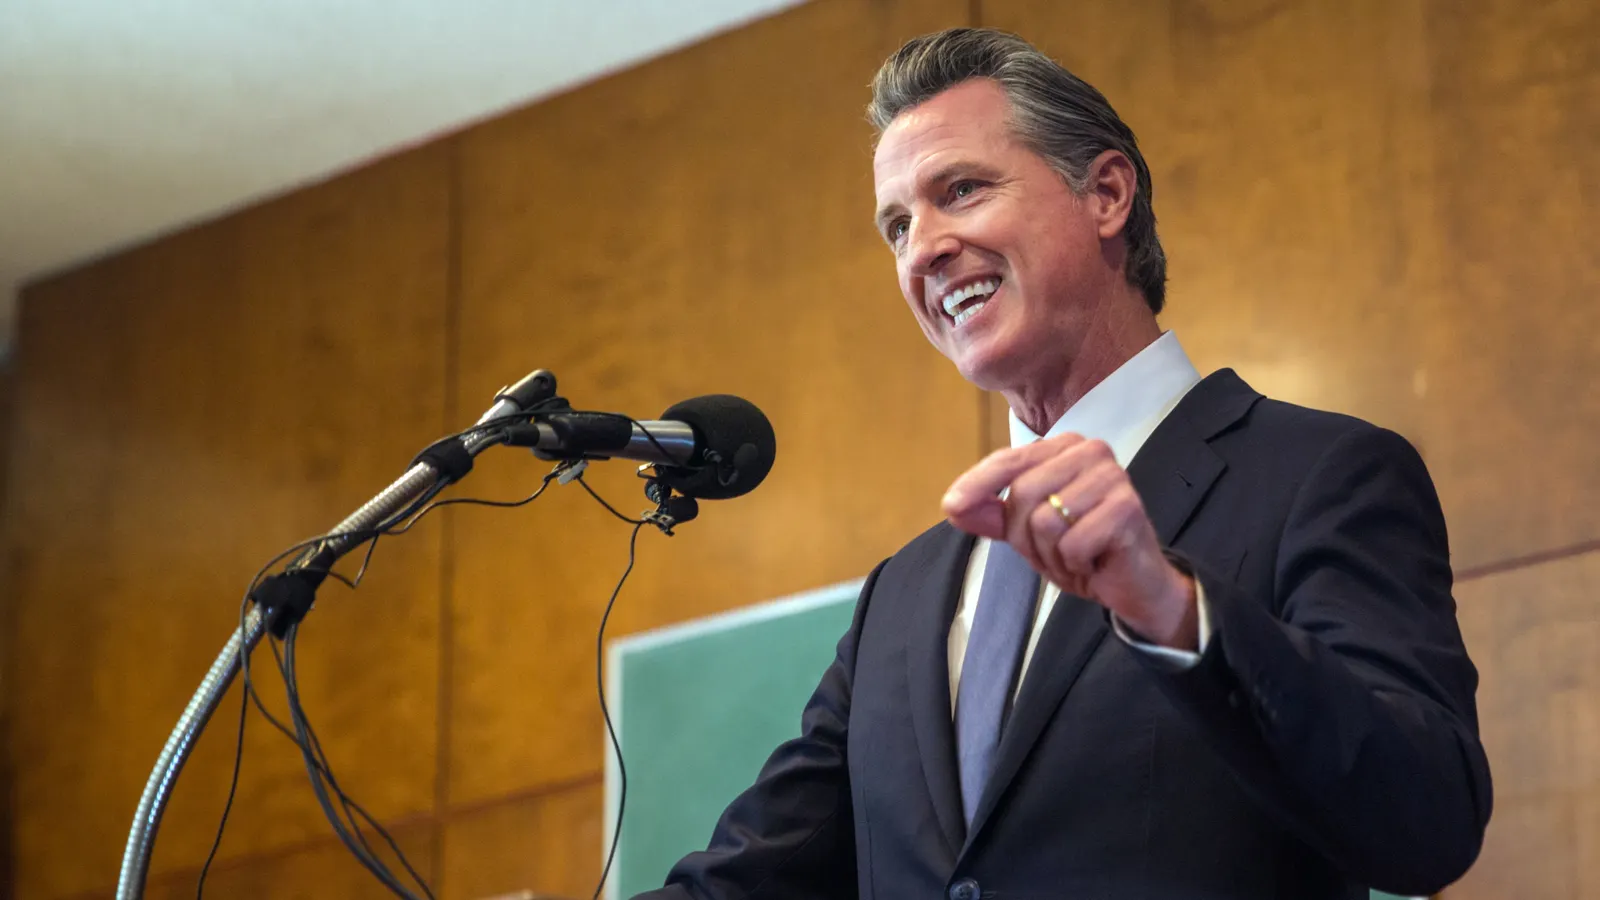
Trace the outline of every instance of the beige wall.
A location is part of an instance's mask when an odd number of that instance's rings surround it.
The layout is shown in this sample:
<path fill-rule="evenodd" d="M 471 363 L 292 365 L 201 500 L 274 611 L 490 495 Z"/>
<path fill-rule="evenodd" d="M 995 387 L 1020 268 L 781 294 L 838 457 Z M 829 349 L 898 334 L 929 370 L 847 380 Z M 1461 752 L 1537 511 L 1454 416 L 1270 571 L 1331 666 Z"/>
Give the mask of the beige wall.
<path fill-rule="evenodd" d="M 1411 436 L 1427 457 L 1451 518 L 1464 629 L 1485 677 L 1480 699 L 1500 805 L 1482 863 L 1449 897 L 1574 896 L 1600 891 L 1600 674 L 1592 659 L 1600 608 L 1600 486 L 1589 446 L 1600 429 L 1599 188 L 1588 165 L 1600 152 L 1600 12 L 1563 0 L 1280 4 L 1167 0 L 818 0 L 800 8 L 342 177 L 27 288 L 20 318 L 7 504 L 6 669 L 14 896 L 31 900 L 109 896 L 131 810 L 163 737 L 230 627 L 247 577 L 277 549 L 335 521 L 397 473 L 414 450 L 472 420 L 498 386 L 538 365 L 555 370 L 575 404 L 650 414 L 689 395 L 720 390 L 747 395 L 771 414 L 783 445 L 771 480 L 748 498 L 712 506 L 671 540 L 648 534 L 612 625 L 618 635 L 857 575 L 933 519 L 947 481 L 1002 434 L 996 409 L 927 348 L 896 296 L 889 258 L 871 233 L 870 136 L 858 115 L 874 65 L 909 35 L 974 20 L 1023 32 L 1103 89 L 1142 138 L 1173 273 L 1167 317 L 1204 370 L 1229 364 L 1269 394 L 1366 416 Z M 400 837 L 443 897 L 469 899 L 526 887 L 587 896 L 598 870 L 601 734 L 593 690 L 593 628 L 625 557 L 625 529 L 569 489 L 522 511 L 449 510 L 381 548 L 360 592 L 330 587 L 306 628 L 301 674 L 308 707 L 347 786 Z M 328 836 L 291 746 L 253 719 L 217 897 L 382 896 Z M 221 810 L 238 696 L 228 699 L 179 786 L 156 856 L 153 896 L 185 896 Z M 486 455 L 466 487 L 475 496 L 516 497 L 543 473 L 518 453 Z M 592 483 L 629 510 L 643 502 L 625 464 L 596 470 Z M 860 458 L 840 462 L 828 434 L 858 435 Z"/>

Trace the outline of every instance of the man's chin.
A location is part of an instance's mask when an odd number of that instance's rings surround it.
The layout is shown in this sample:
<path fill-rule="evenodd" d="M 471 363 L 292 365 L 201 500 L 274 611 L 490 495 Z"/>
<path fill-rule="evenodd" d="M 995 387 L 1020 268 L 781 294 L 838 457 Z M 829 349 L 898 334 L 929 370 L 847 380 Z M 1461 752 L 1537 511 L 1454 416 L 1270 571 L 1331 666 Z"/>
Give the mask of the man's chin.
<path fill-rule="evenodd" d="M 958 371 L 965 380 L 982 390 L 991 391 L 1002 390 L 1007 381 L 1003 357 L 998 359 L 994 355 L 969 352 L 954 359 Z"/>

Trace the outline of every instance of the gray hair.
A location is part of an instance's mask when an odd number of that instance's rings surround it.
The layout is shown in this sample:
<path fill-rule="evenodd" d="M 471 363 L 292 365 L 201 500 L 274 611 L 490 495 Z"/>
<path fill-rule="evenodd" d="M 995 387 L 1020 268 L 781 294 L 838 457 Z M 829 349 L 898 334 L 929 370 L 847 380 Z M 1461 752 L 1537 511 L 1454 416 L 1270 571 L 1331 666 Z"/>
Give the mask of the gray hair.
<path fill-rule="evenodd" d="M 1074 192 L 1081 195 L 1086 191 L 1090 164 L 1102 151 L 1115 150 L 1126 156 L 1135 168 L 1137 182 L 1131 209 L 1123 231 L 1127 254 L 1125 274 L 1130 284 L 1139 289 L 1153 313 L 1160 313 L 1165 302 L 1166 259 L 1157 234 L 1152 202 L 1153 187 L 1149 170 L 1132 132 L 1101 93 L 1018 36 L 993 29 L 958 28 L 918 37 L 905 44 L 885 62 L 873 79 L 868 118 L 880 135 L 898 115 L 965 81 L 986 77 L 1003 87 L 1011 106 L 1010 122 L 1015 135 L 1059 172 Z"/>

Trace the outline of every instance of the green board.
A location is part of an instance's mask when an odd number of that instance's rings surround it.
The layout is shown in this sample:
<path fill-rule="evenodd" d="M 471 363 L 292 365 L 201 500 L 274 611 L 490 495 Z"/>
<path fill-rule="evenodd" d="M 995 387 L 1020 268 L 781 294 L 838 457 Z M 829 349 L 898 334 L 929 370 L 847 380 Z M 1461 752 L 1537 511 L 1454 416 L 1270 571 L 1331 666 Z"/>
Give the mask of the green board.
<path fill-rule="evenodd" d="M 799 734 L 801 711 L 833 658 L 838 640 L 848 630 L 861 584 L 858 580 L 619 640 L 610 646 L 608 693 L 628 775 L 626 806 L 608 897 L 626 897 L 661 886 L 672 864 L 689 852 L 705 847 L 724 808 L 754 779 L 776 745 Z M 613 759 L 607 769 L 607 838 L 613 831 L 619 779 Z"/>
<path fill-rule="evenodd" d="M 724 807 L 752 782 L 771 751 L 780 743 L 799 734 L 800 713 L 835 652 L 835 644 L 849 627 L 861 581 L 854 581 L 615 641 L 609 649 L 608 697 L 628 771 L 627 807 L 607 897 L 624 898 L 661 886 L 670 867 L 686 853 L 704 848 Z M 613 830 L 620 779 L 614 760 L 607 760 L 607 841 Z M 1398 900 L 1375 891 L 1373 900 Z"/>

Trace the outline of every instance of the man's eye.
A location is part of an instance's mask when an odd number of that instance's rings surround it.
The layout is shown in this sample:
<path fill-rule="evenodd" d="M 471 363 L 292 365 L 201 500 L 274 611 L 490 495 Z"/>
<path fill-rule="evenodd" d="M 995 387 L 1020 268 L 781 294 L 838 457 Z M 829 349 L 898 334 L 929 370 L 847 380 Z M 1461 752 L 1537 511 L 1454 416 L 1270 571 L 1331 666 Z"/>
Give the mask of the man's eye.
<path fill-rule="evenodd" d="M 906 235 L 909 229 L 909 224 L 906 220 L 902 219 L 889 224 L 888 235 L 891 242 L 897 241 Z"/>
<path fill-rule="evenodd" d="M 964 198 L 969 196 L 977 190 L 977 183 L 970 181 L 960 181 L 951 186 L 951 194 L 957 198 Z"/>

